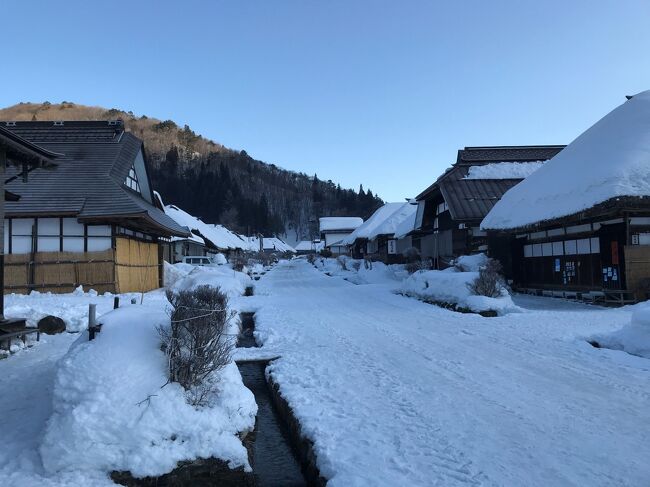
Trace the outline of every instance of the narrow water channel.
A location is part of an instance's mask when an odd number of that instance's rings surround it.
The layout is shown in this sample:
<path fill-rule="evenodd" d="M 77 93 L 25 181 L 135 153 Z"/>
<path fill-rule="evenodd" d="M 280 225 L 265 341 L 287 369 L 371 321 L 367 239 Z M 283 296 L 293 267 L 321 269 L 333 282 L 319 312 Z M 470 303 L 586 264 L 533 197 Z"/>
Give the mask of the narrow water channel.
<path fill-rule="evenodd" d="M 307 484 L 301 471 L 300 465 L 292 449 L 287 428 L 278 413 L 273 403 L 265 376 L 266 362 L 257 361 L 240 363 L 238 366 L 245 386 L 249 388 L 253 393 L 258 406 L 258 410 L 253 439 L 252 454 L 252 466 L 256 484 L 262 487 L 291 487 L 306 486 Z"/>
<path fill-rule="evenodd" d="M 256 484 L 262 487 L 294 487 L 307 485 L 301 470 L 299 462 L 291 446 L 290 436 L 285 423 L 279 414 L 273 402 L 268 384 L 265 376 L 266 360 L 237 363 L 245 386 L 253 392 L 258 409 L 255 427 L 252 437 L 252 466 Z M 241 324 L 241 330 L 237 346 L 248 348 L 257 346 L 254 335 L 255 321 L 253 312 L 242 312 L 240 316 Z"/>

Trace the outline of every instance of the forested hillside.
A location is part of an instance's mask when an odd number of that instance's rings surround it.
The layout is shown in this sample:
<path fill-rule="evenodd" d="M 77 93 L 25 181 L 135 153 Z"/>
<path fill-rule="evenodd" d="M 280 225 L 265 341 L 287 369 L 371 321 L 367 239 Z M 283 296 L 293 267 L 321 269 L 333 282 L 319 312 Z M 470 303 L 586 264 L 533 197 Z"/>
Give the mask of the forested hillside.
<path fill-rule="evenodd" d="M 151 166 L 153 187 L 161 193 L 166 204 L 175 204 L 209 223 L 220 223 L 240 232 L 286 236 L 291 242 L 315 235 L 318 216 L 362 216 L 365 220 L 382 202 L 369 191 L 344 189 L 331 181 L 322 181 L 317 177 L 291 171 L 253 159 L 244 151 L 234 151 L 197 134 L 187 125 L 181 128 L 171 120 L 162 121 L 120 110 L 86 106 L 65 102 L 54 104 L 46 103 L 22 103 L 0 110 L 0 120 L 98 120 L 123 119 L 127 129 L 144 140 Z"/>

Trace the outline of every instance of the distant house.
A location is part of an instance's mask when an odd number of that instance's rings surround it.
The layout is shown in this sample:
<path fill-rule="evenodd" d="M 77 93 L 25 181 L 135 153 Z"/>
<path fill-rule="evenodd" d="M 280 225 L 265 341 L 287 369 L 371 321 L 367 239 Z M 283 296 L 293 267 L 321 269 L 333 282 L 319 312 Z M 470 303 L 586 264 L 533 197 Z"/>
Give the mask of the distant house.
<path fill-rule="evenodd" d="M 282 240 L 276 237 L 262 237 L 260 242 L 260 237 L 241 237 L 246 240 L 249 251 L 257 252 L 261 251 L 266 254 L 281 253 L 295 253 L 296 251 L 294 248 Z"/>
<path fill-rule="evenodd" d="M 320 252 L 324 247 L 324 242 L 320 240 L 303 240 L 296 245 L 295 250 L 298 255 L 304 255 L 316 252 Z"/>
<path fill-rule="evenodd" d="M 392 215 L 404 206 L 404 203 L 389 203 L 385 204 L 374 212 L 367 220 L 360 225 L 350 234 L 341 241 L 341 246 L 346 246 L 350 255 L 354 258 L 363 258 L 367 256 L 372 258 L 373 254 L 377 258 L 379 254 L 379 240 L 375 238 L 376 236 L 373 232 Z"/>
<path fill-rule="evenodd" d="M 156 205 L 150 183 L 146 153 L 141 140 L 124 130 L 122 121 L 106 122 L 0 122 L 5 130 L 44 150 L 59 154 L 54 167 L 30 169 L 23 167 L 11 167 L 7 169 L 6 189 L 16 197 L 6 203 L 6 213 L 4 242 L 6 258 L 5 289 L 11 292 L 47 291 L 68 292 L 81 285 L 103 292 L 147 291 L 162 286 L 162 243 L 175 236 L 185 236 L 190 233 L 171 219 Z"/>
<path fill-rule="evenodd" d="M 319 220 L 319 225 L 320 241 L 324 243 L 324 247 L 328 249 L 335 255 L 339 255 L 347 253 L 347 247 L 341 244 L 342 240 L 348 236 L 363 223 L 363 219 L 358 217 L 321 217 Z"/>
<path fill-rule="evenodd" d="M 490 255 L 500 259 L 516 287 L 543 293 L 574 296 L 578 294 L 590 296 L 605 294 L 612 301 L 625 302 L 634 298 L 645 299 L 650 287 L 650 137 L 650 90 L 633 97 L 611 112 L 582 134 L 539 170 L 508 191 L 483 220 L 481 227 L 489 232 Z"/>
<path fill-rule="evenodd" d="M 367 247 L 371 258 L 387 263 L 395 263 L 402 262 L 404 249 L 400 250 L 400 247 L 404 247 L 403 239 L 398 239 L 396 235 L 397 229 L 406 221 L 414 222 L 417 206 L 408 202 L 402 204 L 392 213 L 389 216 L 369 230 Z"/>
<path fill-rule="evenodd" d="M 412 245 L 419 250 L 423 258 L 432 259 L 436 267 L 445 267 L 447 262 L 457 256 L 487 250 L 487 234 L 479 228 L 482 220 L 504 193 L 541 167 L 545 162 L 559 153 L 565 146 L 520 146 L 466 147 L 458 151 L 456 163 L 448 169 L 430 186 L 416 197 L 418 208 L 413 231 L 409 235 L 412 240 Z"/>
<path fill-rule="evenodd" d="M 178 237 L 172 238 L 165 256 L 168 261 L 174 263 L 182 261 L 184 256 L 193 255 L 213 255 L 217 253 L 231 254 L 249 250 L 250 244 L 240 236 L 221 225 L 207 224 L 174 205 L 167 205 L 164 212 L 180 225 L 186 228 L 192 233 L 187 237 Z"/>

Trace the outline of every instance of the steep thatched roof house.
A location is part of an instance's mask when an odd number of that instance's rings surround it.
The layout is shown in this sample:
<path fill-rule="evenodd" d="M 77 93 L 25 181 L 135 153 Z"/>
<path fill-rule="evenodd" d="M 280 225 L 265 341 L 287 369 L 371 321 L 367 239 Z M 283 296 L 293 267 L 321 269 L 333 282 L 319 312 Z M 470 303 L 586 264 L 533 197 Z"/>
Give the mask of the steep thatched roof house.
<path fill-rule="evenodd" d="M 416 198 L 418 206 L 414 229 L 410 234 L 413 246 L 419 250 L 423 258 L 431 258 L 437 266 L 444 267 L 445 263 L 455 257 L 487 249 L 486 234 L 479 228 L 481 220 L 508 190 L 541 167 L 543 163 L 560 152 L 564 146 L 497 146 L 493 147 L 466 147 L 458 151 L 456 163 L 420 194 Z"/>
<path fill-rule="evenodd" d="M 100 122 L 0 122 L 4 130 L 44 150 L 59 154 L 54 168 L 9 167 L 6 174 L 6 189 L 17 197 L 6 203 L 6 229 L 4 241 L 6 258 L 6 288 L 11 291 L 26 292 L 33 289 L 66 293 L 79 285 L 90 286 L 101 292 L 146 291 L 160 286 L 162 281 L 162 255 L 159 243 L 173 236 L 185 236 L 189 232 L 167 216 L 155 203 L 149 177 L 146 156 L 142 141 L 124 130 L 122 121 Z"/>
<path fill-rule="evenodd" d="M 491 233 L 491 252 L 503 260 L 516 284 L 524 288 L 553 291 L 562 295 L 568 294 L 601 292 L 614 301 L 627 301 L 634 292 L 637 298 L 644 297 L 650 276 L 650 90 L 633 97 L 600 120 L 577 138 L 541 169 L 507 192 L 483 220 L 481 227 Z M 507 238 L 511 246 L 507 254 L 499 251 L 504 245 L 492 245 Z"/>

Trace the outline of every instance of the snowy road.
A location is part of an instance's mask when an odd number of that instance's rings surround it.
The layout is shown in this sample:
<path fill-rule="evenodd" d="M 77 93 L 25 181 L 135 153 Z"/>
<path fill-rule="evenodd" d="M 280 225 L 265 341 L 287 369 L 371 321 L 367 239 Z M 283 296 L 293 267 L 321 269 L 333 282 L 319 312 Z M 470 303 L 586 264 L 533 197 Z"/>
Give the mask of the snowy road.
<path fill-rule="evenodd" d="M 547 299 L 520 298 L 518 304 L 527 308 L 526 312 L 493 319 L 455 313 L 390 293 L 391 284 L 353 285 L 339 278 L 325 276 L 304 261 L 281 263 L 258 283 L 256 295 L 241 304 L 257 310 L 257 329 L 265 346 L 246 353 L 283 356 L 270 367 L 308 436 L 314 440 L 321 472 L 333 486 L 372 485 L 591 485 L 648 485 L 650 471 L 650 361 L 615 351 L 594 349 L 583 340 L 586 336 L 620 327 L 629 320 L 630 311 L 607 310 Z"/>

